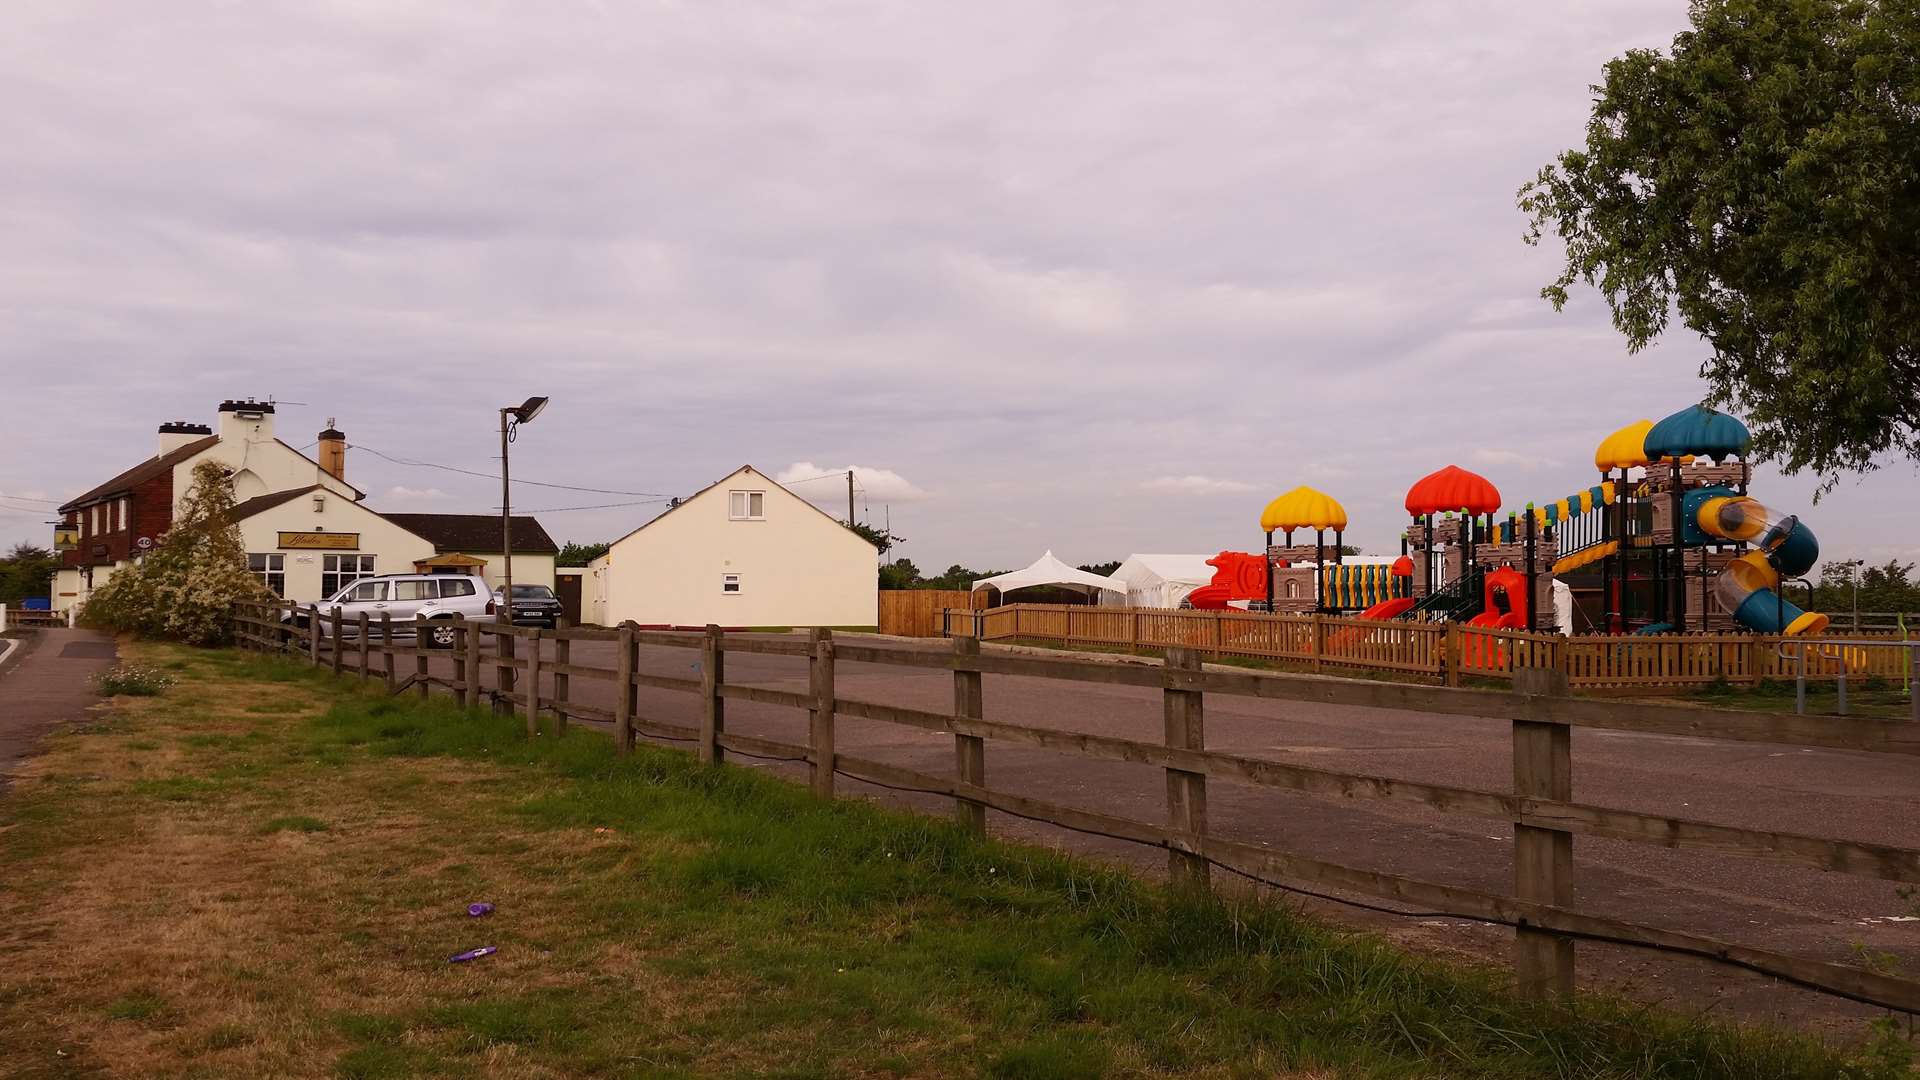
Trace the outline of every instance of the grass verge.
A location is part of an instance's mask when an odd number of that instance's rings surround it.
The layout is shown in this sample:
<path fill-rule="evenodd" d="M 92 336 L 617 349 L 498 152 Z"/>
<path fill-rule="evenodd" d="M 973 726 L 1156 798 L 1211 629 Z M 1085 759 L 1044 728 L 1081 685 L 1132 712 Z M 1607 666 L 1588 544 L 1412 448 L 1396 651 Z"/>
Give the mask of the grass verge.
<path fill-rule="evenodd" d="M 87 728 L 59 737 L 0 805 L 0 1066 L 11 1076 L 568 1077 L 780 1076 L 787 1077 L 1616 1077 L 1863 1078 L 1905 1075 L 1899 1053 L 1863 1060 L 1799 1034 L 1723 1024 L 1592 998 L 1568 1014 L 1513 1000 L 1494 974 L 1416 961 L 1367 936 L 1330 931 L 1260 899 L 1183 896 L 1057 853 L 972 839 L 946 823 L 857 802 L 821 803 L 796 786 L 743 769 L 703 769 L 682 753 L 644 748 L 623 760 L 593 731 L 527 740 L 518 721 L 363 690 L 292 663 L 142 644 L 132 651 L 178 677 L 159 697 L 114 700 Z M 447 958 L 483 944 L 500 951 L 464 965 Z M 492 916 L 468 918 L 471 901 L 495 903 Z"/>

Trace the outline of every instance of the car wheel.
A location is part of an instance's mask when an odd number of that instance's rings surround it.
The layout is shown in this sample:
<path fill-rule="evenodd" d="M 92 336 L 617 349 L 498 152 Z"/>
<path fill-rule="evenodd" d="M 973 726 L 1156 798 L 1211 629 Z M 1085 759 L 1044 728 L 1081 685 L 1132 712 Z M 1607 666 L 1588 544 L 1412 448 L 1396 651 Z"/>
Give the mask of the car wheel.
<path fill-rule="evenodd" d="M 442 619 L 430 622 L 426 640 L 429 648 L 450 649 L 456 644 L 457 632 L 451 621 Z"/>

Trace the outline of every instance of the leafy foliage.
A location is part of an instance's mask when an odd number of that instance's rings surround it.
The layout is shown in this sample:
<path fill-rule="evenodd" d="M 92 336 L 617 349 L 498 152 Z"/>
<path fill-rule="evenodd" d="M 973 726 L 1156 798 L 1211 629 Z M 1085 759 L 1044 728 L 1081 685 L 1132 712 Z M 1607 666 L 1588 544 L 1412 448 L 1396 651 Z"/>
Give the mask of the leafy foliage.
<path fill-rule="evenodd" d="M 1078 569 L 1103 576 L 1111 576 L 1122 564 L 1122 560 L 1114 560 L 1109 562 L 1079 565 Z"/>
<path fill-rule="evenodd" d="M 850 529 L 875 546 L 879 554 L 883 556 L 896 544 L 905 542 L 905 538 L 867 524 L 842 520 L 841 524 Z"/>
<path fill-rule="evenodd" d="M 1883 566 L 1866 566 L 1862 560 L 1830 561 L 1822 564 L 1820 580 L 1814 590 L 1814 611 L 1843 612 L 1854 609 L 1857 591 L 1857 609 L 1866 612 L 1920 612 L 1920 581 L 1914 578 L 1916 563 L 1890 560 Z"/>
<path fill-rule="evenodd" d="M 556 567 L 586 567 L 593 560 L 606 553 L 611 545 L 607 542 L 583 543 L 569 541 L 560 550 L 556 558 Z"/>
<path fill-rule="evenodd" d="M 247 566 L 245 548 L 232 514 L 235 501 L 225 465 L 204 461 L 194 469 L 192 483 L 176 511 L 173 523 L 153 550 L 115 574 L 89 597 L 82 614 L 87 624 L 119 632 L 177 640 L 196 645 L 225 644 L 231 636 L 231 611 L 238 602 L 272 600 L 271 595 Z"/>
<path fill-rule="evenodd" d="M 1567 265 L 1542 295 L 1561 308 L 1576 281 L 1600 289 L 1611 306 L 1614 324 L 1637 352 L 1664 331 L 1674 311 L 1713 348 L 1702 368 L 1714 403 L 1736 408 L 1749 418 L 1757 454 L 1778 460 L 1789 473 L 1811 468 L 1831 487 L 1841 471 L 1870 471 L 1884 451 L 1920 456 L 1920 318 L 1913 281 L 1920 268 L 1920 41 L 1920 8 L 1878 0 L 1694 0 L 1690 30 L 1675 37 L 1670 54 L 1636 49 L 1608 63 L 1594 101 L 1584 148 L 1566 151 L 1519 192 L 1519 206 L 1530 217 L 1529 244 L 1551 229 L 1566 242 Z"/>
<path fill-rule="evenodd" d="M 19 607 L 26 598 L 49 598 L 51 581 L 59 564 L 59 557 L 50 550 L 24 542 L 16 545 L 4 558 L 0 558 L 0 606 Z"/>

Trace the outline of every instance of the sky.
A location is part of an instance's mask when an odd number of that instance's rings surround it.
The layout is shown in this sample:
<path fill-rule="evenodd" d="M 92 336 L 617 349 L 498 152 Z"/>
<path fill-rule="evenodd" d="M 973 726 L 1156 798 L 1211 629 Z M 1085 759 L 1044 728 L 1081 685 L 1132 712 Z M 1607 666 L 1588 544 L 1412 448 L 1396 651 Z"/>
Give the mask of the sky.
<path fill-rule="evenodd" d="M 275 398 L 281 438 L 302 448 L 332 419 L 349 436 L 348 476 L 381 511 L 498 512 L 498 408 L 541 393 L 553 403 L 513 444 L 515 477 L 600 491 L 518 486 L 513 500 L 561 541 L 611 539 L 746 463 L 845 515 L 844 469 L 856 469 L 859 516 L 906 538 L 896 552 L 928 571 L 1018 567 L 1049 548 L 1070 562 L 1259 547 L 1258 512 L 1277 493 L 1309 483 L 1343 502 L 1363 550 L 1394 550 L 1410 483 L 1449 462 L 1485 473 L 1515 508 L 1592 484 L 1594 446 L 1616 427 L 1700 401 L 1702 344 L 1683 329 L 1631 356 L 1590 289 L 1557 314 L 1537 293 L 1558 271 L 1558 246 L 1526 247 L 1515 191 L 1580 137 L 1602 64 L 1629 48 L 1664 46 L 1685 23 L 1684 0 L 1444 3 L 562 3 L 171 3 L 141 10 L 73 0 L 13 0 L 0 15 L 0 362 L 10 429 L 0 459 L 0 543 L 51 540 L 46 509 L 152 454 L 161 421 L 211 421 L 224 397 Z M 1761 469 L 1754 493 L 1809 520 L 1830 557 L 1920 558 L 1915 465 L 1896 460 L 1811 504 L 1817 481 Z"/>

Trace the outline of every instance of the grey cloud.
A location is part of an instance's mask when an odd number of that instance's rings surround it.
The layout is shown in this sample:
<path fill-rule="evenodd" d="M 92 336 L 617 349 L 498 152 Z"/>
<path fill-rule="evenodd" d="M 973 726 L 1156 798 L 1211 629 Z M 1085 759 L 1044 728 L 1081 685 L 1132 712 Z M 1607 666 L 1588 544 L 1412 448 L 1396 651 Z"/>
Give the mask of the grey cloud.
<path fill-rule="evenodd" d="M 149 452 L 155 422 L 208 417 L 223 396 L 279 394 L 282 435 L 298 447 L 332 415 L 361 447 L 488 472 L 496 452 L 492 409 L 537 390 L 556 402 L 514 448 L 518 475 L 611 489 L 686 494 L 743 463 L 864 462 L 909 478 L 930 497 L 891 509 L 919 564 L 1013 565 L 1049 546 L 1071 561 L 1257 544 L 1256 514 L 1272 493 L 1310 482 L 1342 498 L 1364 546 L 1390 546 L 1407 483 L 1449 460 L 1485 470 L 1518 505 L 1587 484 L 1591 447 L 1616 425 L 1697 400 L 1699 345 L 1680 337 L 1630 357 L 1590 297 L 1557 316 L 1535 297 L 1554 256 L 1522 247 L 1512 192 L 1540 163 L 1578 137 L 1599 65 L 1630 46 L 1664 44 L 1685 14 L 1669 0 L 1371 6 L 1335 3 L 915 5 L 360 3 L 356 5 L 185 3 L 135 19 L 108 3 L 18 3 L 0 40 L 0 222 L 11 256 L 0 264 L 0 362 L 17 397 L 61 427 L 57 443 L 0 457 L 0 490 L 74 493 Z M 1899 464 L 1808 511 L 1831 547 L 1864 549 L 1920 525 L 1890 492 L 1912 485 L 1913 469 Z M 647 499 L 528 488 L 514 497 L 564 540 L 615 536 L 659 509 Z M 393 464 L 358 449 L 351 475 L 367 491 L 442 489 L 446 508 L 490 509 L 498 495 L 487 480 Z M 1228 478 L 1253 490 L 1181 499 L 1146 486 L 1157 477 Z M 46 538 L 35 514 L 6 511 L 0 539 Z M 1804 507 L 1811 482 L 1770 480 L 1762 493 Z"/>

